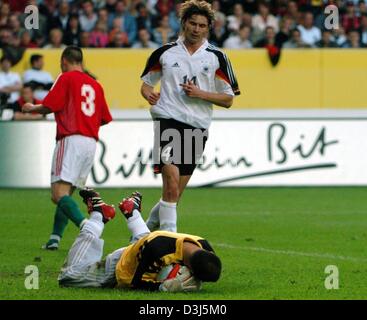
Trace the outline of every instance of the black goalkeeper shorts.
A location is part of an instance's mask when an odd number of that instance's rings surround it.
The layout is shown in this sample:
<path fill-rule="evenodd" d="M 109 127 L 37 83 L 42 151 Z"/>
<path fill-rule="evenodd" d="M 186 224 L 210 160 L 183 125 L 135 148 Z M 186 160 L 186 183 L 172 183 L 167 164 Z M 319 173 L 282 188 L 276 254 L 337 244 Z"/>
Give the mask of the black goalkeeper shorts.
<path fill-rule="evenodd" d="M 153 153 L 154 173 L 161 173 L 163 166 L 167 164 L 172 164 L 178 167 L 179 169 L 180 176 L 187 175 L 192 175 L 197 165 L 200 161 L 205 148 L 206 142 L 208 138 L 208 129 L 196 128 L 184 123 L 171 119 L 156 118 L 158 119 L 154 119 L 154 144 Z"/>

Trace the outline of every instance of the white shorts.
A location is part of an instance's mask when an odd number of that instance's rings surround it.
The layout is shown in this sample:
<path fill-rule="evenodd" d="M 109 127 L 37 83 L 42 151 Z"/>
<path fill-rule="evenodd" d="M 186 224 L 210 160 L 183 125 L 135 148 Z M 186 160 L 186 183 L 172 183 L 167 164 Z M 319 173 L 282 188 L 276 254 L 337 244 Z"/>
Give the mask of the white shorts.
<path fill-rule="evenodd" d="M 59 181 L 63 181 L 71 183 L 75 187 L 83 188 L 93 165 L 96 148 L 96 140 L 93 138 L 80 135 L 72 135 L 59 140 L 56 145 L 53 156 L 51 172 L 51 183 Z"/>

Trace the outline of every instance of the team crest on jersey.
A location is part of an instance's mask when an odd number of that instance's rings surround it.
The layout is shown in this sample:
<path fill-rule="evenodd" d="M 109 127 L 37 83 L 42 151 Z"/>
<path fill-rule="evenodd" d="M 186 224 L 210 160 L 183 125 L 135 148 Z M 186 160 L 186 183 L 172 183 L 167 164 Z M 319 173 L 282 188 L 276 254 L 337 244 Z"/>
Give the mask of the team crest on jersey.
<path fill-rule="evenodd" d="M 210 70 L 210 62 L 206 60 L 202 60 L 201 63 L 201 72 L 204 74 L 208 74 Z"/>
<path fill-rule="evenodd" d="M 202 73 L 204 74 L 208 74 L 210 69 L 209 66 L 210 65 L 203 65 L 202 68 Z"/>

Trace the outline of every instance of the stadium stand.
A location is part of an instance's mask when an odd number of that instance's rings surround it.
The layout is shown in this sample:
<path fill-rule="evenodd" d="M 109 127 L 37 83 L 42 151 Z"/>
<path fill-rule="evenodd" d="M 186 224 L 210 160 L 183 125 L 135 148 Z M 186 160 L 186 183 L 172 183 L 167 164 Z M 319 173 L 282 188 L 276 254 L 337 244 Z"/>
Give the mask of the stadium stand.
<path fill-rule="evenodd" d="M 44 47 L 53 42 L 52 36 L 59 30 L 57 37 L 62 34 L 63 38 L 61 43 L 68 44 L 80 44 L 83 33 L 87 33 L 89 40 L 85 45 L 89 47 L 106 47 L 111 46 L 117 28 L 122 32 L 127 34 L 128 40 L 125 46 L 130 48 L 136 42 L 139 29 L 147 29 L 150 34 L 151 41 L 163 44 L 177 37 L 179 30 L 178 13 L 181 1 L 165 0 L 92 0 L 77 1 L 69 0 L 22 1 L 16 0 L 2 0 L 0 6 L 0 40 L 1 46 L 12 46 L 16 48 L 25 48 Z M 251 33 L 249 39 L 253 47 L 260 40 L 264 38 L 266 27 L 271 26 L 278 35 L 282 31 L 283 43 L 289 40 L 291 30 L 296 28 L 300 30 L 302 41 L 313 47 L 317 47 L 317 42 L 321 40 L 325 16 L 323 9 L 327 4 L 336 4 L 339 10 L 341 30 L 331 32 L 331 41 L 339 47 L 347 47 L 343 44 L 348 42 L 348 35 L 351 31 L 359 33 L 358 47 L 366 47 L 367 9 L 367 1 L 363 0 L 343 1 L 323 1 L 309 0 L 287 1 L 283 0 L 267 1 L 256 1 L 214 0 L 213 5 L 217 12 L 216 16 L 221 29 L 213 28 L 209 39 L 214 44 L 221 47 L 224 41 L 230 37 L 237 36 L 241 25 L 250 26 Z M 23 26 L 25 18 L 24 9 L 29 4 L 38 5 L 41 25 L 39 30 L 25 30 Z M 280 30 L 286 18 L 288 27 Z M 217 42 L 218 34 L 225 36 Z M 162 36 L 162 20 L 165 28 Z"/>
<path fill-rule="evenodd" d="M 28 60 L 32 50 L 41 50 L 45 48 L 63 48 L 67 45 L 73 44 L 86 48 L 155 48 L 177 38 L 180 28 L 178 14 L 182 1 L 165 0 L 0 0 L 0 40 L 1 56 L 7 57 L 19 72 L 23 73 L 25 66 L 19 67 L 21 61 Z M 351 1 L 339 0 L 275 0 L 269 1 L 241 0 L 212 0 L 212 5 L 216 12 L 216 20 L 208 38 L 212 44 L 225 49 L 233 49 L 238 52 L 242 51 L 257 50 L 251 48 L 264 48 L 268 50 L 268 55 L 273 66 L 277 65 L 282 48 L 302 49 L 323 48 L 367 48 L 367 0 L 355 0 Z M 331 30 L 324 29 L 326 15 L 324 10 L 327 5 L 335 5 L 339 12 L 339 28 Z M 37 6 L 39 11 L 39 28 L 27 30 L 24 23 L 27 16 L 24 9 L 29 5 Z M 115 107 L 121 107 L 120 100 L 113 99 Z M 58 76 L 54 70 L 47 69 L 54 76 Z M 282 53 L 284 62 L 288 55 Z M 314 106 L 321 106 L 325 103 L 318 103 Z M 243 75 L 238 71 L 240 80 Z M 128 99 L 127 104 L 133 106 Z M 250 96 L 250 105 L 257 106 L 251 102 Z"/>

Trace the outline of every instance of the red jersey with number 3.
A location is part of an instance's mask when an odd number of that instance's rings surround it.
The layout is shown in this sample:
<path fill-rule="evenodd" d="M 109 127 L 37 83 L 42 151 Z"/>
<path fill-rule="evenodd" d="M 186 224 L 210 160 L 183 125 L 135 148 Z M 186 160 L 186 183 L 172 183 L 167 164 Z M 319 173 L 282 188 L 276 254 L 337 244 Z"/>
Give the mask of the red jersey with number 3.
<path fill-rule="evenodd" d="M 77 134 L 98 139 L 98 134 L 100 126 L 111 121 L 112 118 L 105 100 L 103 88 L 98 82 L 88 75 L 80 71 L 69 71 L 59 75 L 53 86 L 43 101 L 43 105 L 55 113 L 55 118 L 57 125 L 57 131 L 56 140 L 60 140 L 64 137 Z"/>

